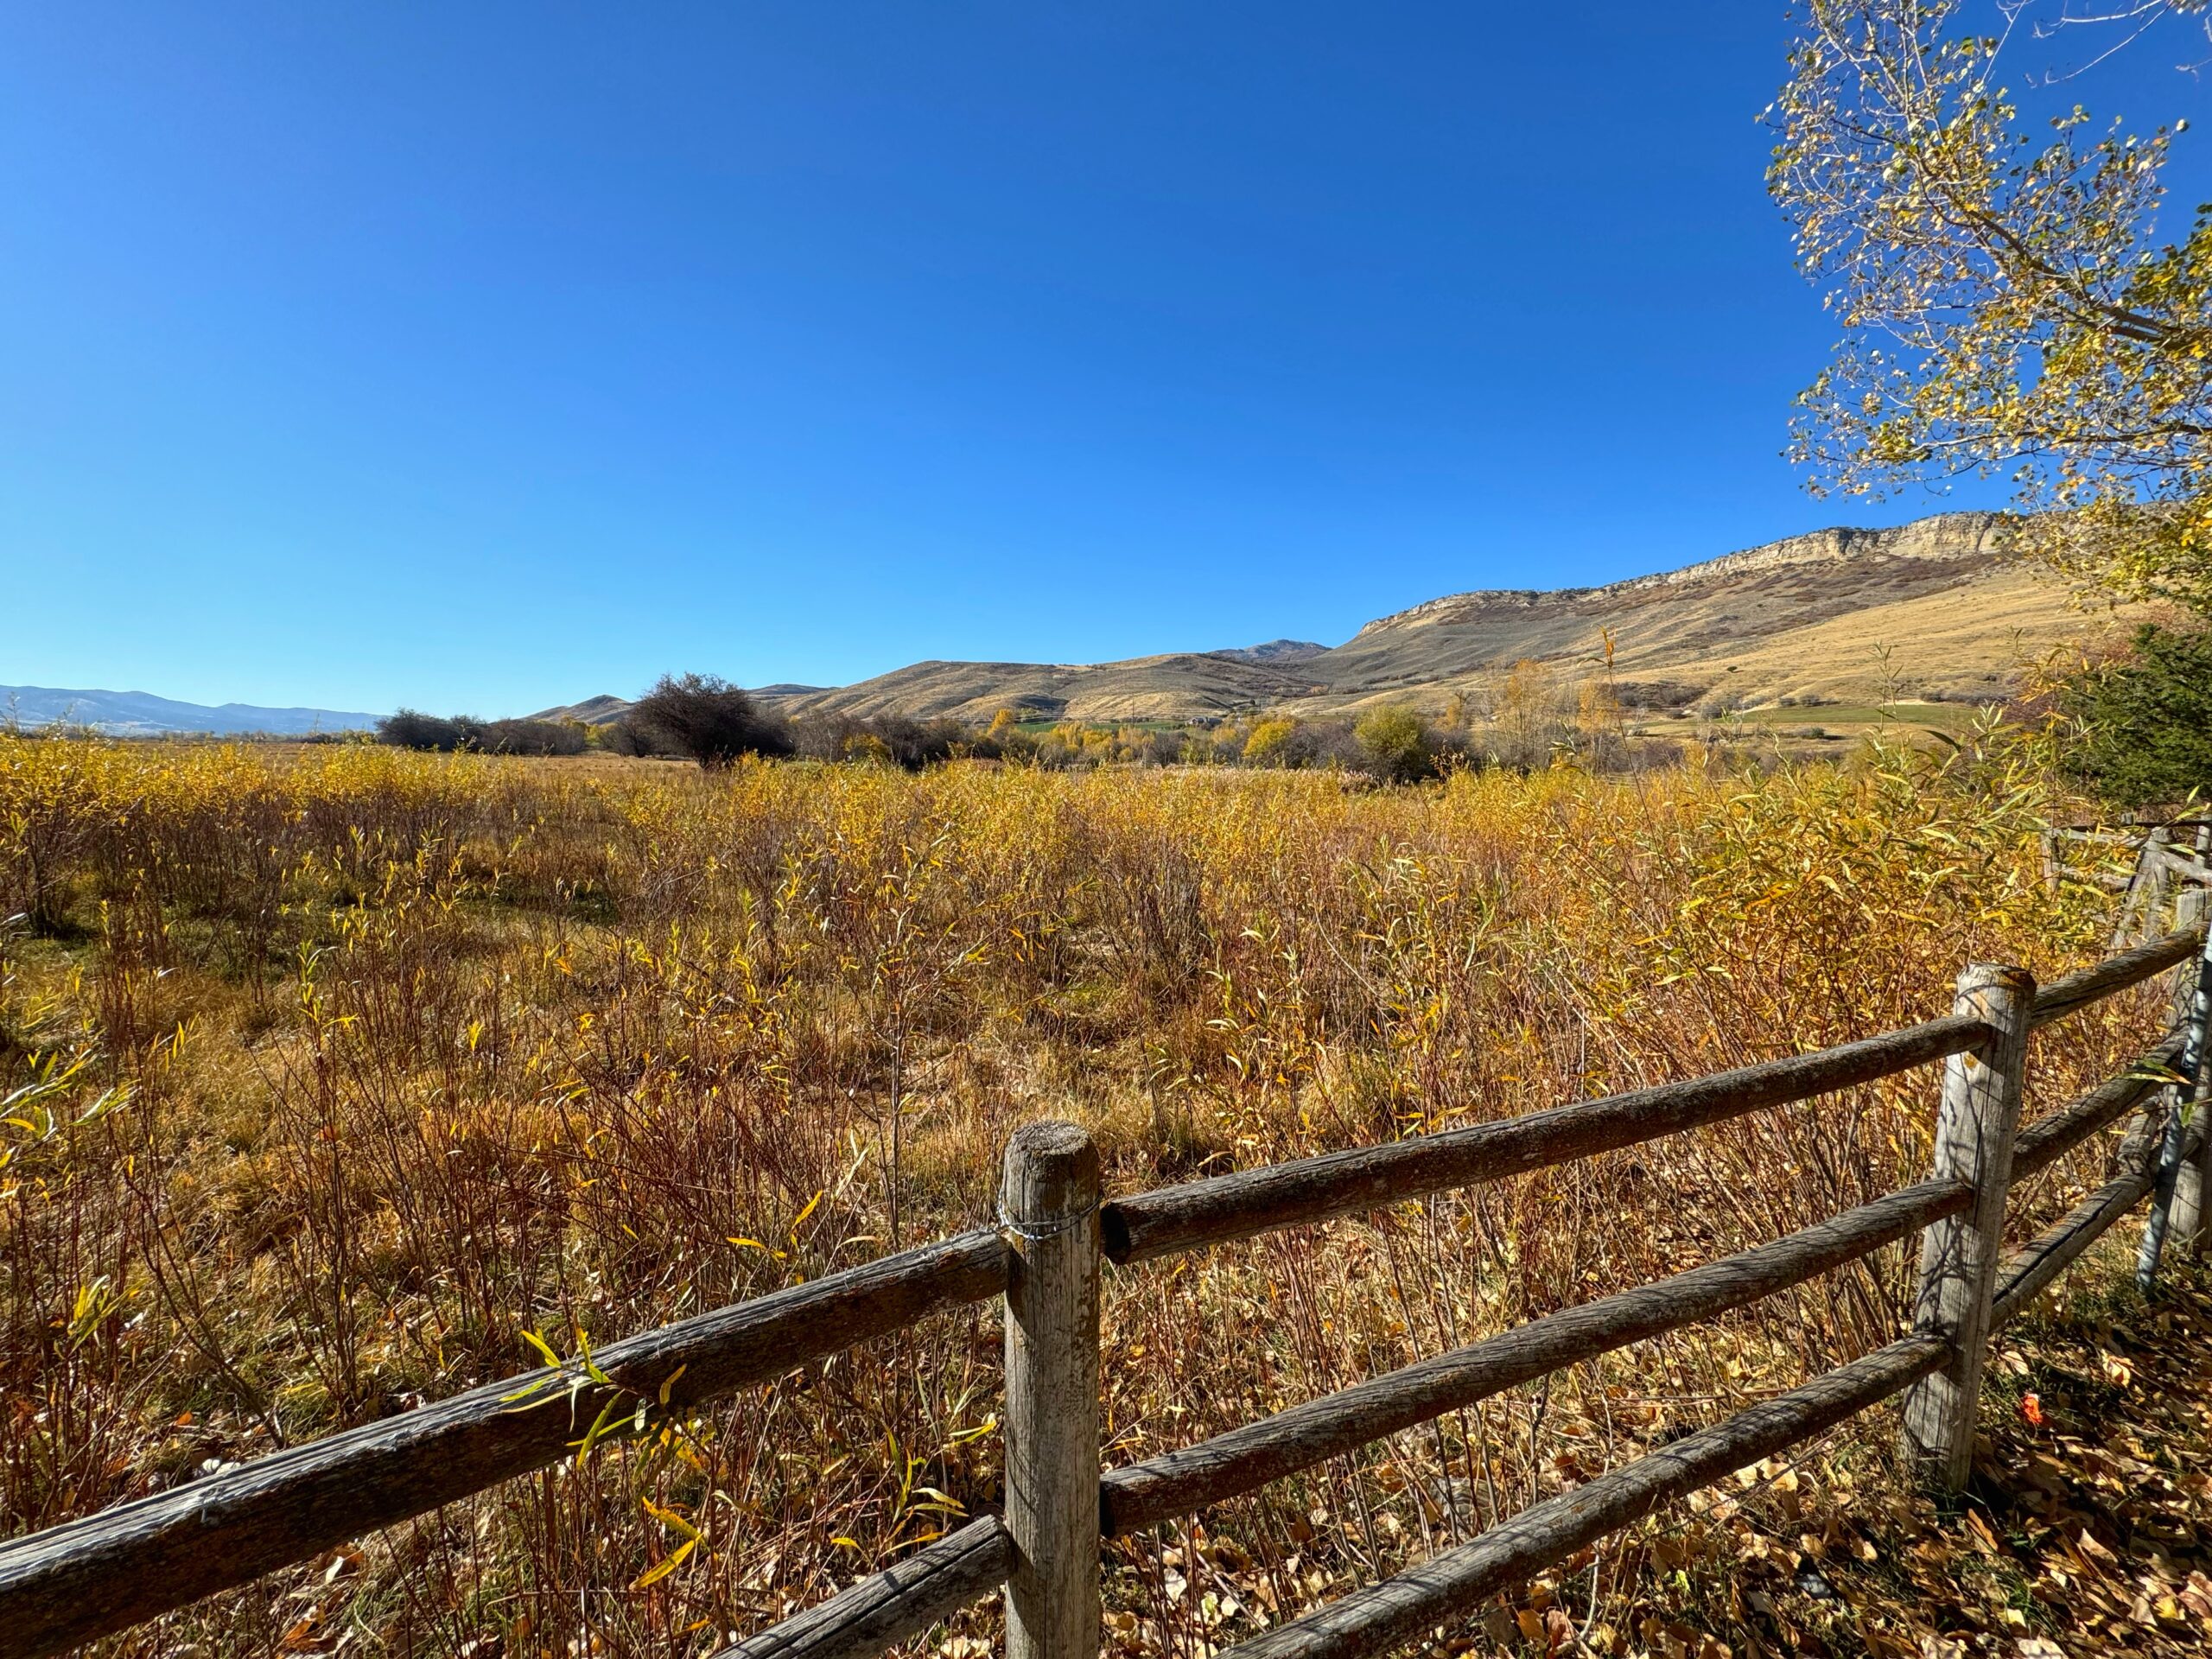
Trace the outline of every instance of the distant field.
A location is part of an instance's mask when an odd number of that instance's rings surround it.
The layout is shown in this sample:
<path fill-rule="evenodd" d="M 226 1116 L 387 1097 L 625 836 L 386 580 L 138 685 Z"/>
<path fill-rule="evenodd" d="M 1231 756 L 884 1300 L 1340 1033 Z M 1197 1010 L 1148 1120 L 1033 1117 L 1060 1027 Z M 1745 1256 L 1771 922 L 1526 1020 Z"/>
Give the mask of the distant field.
<path fill-rule="evenodd" d="M 1796 708 L 1770 707 L 1744 711 L 1729 718 L 1761 725 L 1907 725 L 1958 733 L 1969 729 L 1982 713 L 1979 705 L 1952 702 L 1899 702 L 1882 704 L 1842 704 Z"/>
<path fill-rule="evenodd" d="M 1732 732 L 1765 741 L 1814 745 L 1859 741 L 1872 733 L 1889 732 L 1903 734 L 1939 733 L 1955 739 L 1970 731 L 1983 715 L 1982 708 L 1973 703 L 1900 702 L 1885 703 L 1842 703 L 1791 708 L 1764 707 L 1711 718 L 1687 715 L 1636 721 L 1631 728 L 1637 735 L 1687 741 L 1711 734 L 1725 741 Z"/>
<path fill-rule="evenodd" d="M 1716 728 L 1723 735 L 1732 728 L 1789 737 L 1818 727 L 1835 736 L 1856 738 L 1866 728 L 1895 728 L 1901 730 L 1940 731 L 1955 736 L 1970 730 L 1983 711 L 1977 704 L 1902 700 L 1885 703 L 1839 703 L 1794 708 L 1761 707 L 1711 719 L 1691 715 L 1671 715 L 1631 721 L 1630 728 L 1638 734 L 1681 739 Z M 1104 721 L 1072 721 L 1064 718 L 1013 722 L 1015 729 L 1035 737 L 1070 726 L 1089 734 L 1125 731 L 1173 732 L 1187 729 L 1187 722 L 1166 720 Z"/>
<path fill-rule="evenodd" d="M 1029 720 L 1013 722 L 1014 728 L 1028 735 L 1041 735 L 1071 725 L 1084 732 L 1116 732 L 1132 729 L 1151 733 L 1179 731 L 1187 728 L 1189 721 L 1169 719 L 1133 719 L 1113 721 L 1074 720 L 1064 716 L 1056 718 Z"/>

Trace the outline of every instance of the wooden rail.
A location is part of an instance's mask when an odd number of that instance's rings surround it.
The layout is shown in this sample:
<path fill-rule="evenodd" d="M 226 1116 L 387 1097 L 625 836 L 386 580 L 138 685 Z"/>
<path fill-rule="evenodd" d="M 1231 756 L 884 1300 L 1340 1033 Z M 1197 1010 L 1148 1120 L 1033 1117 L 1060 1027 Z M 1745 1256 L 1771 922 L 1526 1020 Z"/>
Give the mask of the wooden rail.
<path fill-rule="evenodd" d="M 1004 1294 L 1007 1300 L 1007 1504 L 723 1654 L 721 1659 L 866 1659 L 1006 1584 L 1009 1659 L 1096 1659 L 1100 1540 L 1180 1516 L 1564 1367 L 1748 1304 L 1921 1233 L 1924 1263 L 1917 1329 L 1902 1340 L 1501 1522 L 1471 1541 L 1231 1649 L 1237 1659 L 1374 1653 L 1413 1637 L 1659 1505 L 1908 1389 L 1907 1443 L 1947 1484 L 1963 1479 L 1986 1332 L 2029 1303 L 2124 1214 L 2152 1199 L 2147 1236 L 2204 1249 L 2212 1141 L 2182 1108 L 2198 1096 L 2212 974 L 2197 887 L 2183 894 L 2190 925 L 2038 989 L 2018 969 L 1969 969 L 1950 1016 L 1837 1047 L 1473 1128 L 1253 1170 L 1098 1203 L 1096 1154 L 1073 1124 L 1031 1124 L 1008 1144 L 1000 1230 L 974 1232 L 611 1344 L 595 1356 L 511 1379 L 0 1546 L 0 1659 L 36 1659 L 137 1624 L 569 1455 L 950 1307 Z M 1729 1257 L 1544 1318 L 1136 1465 L 1098 1474 L 1098 1274 L 1101 1258 L 1135 1262 L 1528 1172 L 1878 1079 L 1941 1059 L 1946 1067 L 1932 1179 Z M 2023 1131 L 2016 1128 L 2030 1032 L 2185 963 L 2173 989 L 2177 1030 L 2123 1072 Z M 1996 1247 L 2010 1189 L 2133 1111 L 2139 1117 L 2130 1166 L 2023 1250 L 2000 1262 Z"/>
<path fill-rule="evenodd" d="M 2135 1108 L 2161 1089 L 2173 1086 L 2184 1039 L 2177 1034 L 2150 1050 L 2128 1070 L 2103 1083 L 2066 1108 L 2043 1119 L 2018 1135 L 2012 1160 L 2014 1184 L 2046 1167 Z"/>
<path fill-rule="evenodd" d="M 1954 1016 L 1827 1050 L 1465 1128 L 1241 1172 L 1115 1200 L 1103 1211 L 1104 1248 L 1111 1259 L 1125 1264 L 1389 1205 L 1444 1190 L 1494 1181 L 1878 1079 L 1974 1047 L 1987 1036 L 1983 1023 L 1971 1016 Z"/>
<path fill-rule="evenodd" d="M 79 1645 L 571 1455 L 592 1423 L 641 1428 L 720 1395 L 779 1376 L 803 1363 L 903 1327 L 940 1308 L 984 1300 L 1006 1287 L 1011 1251 L 998 1232 L 979 1230 L 609 1344 L 593 1358 L 598 1381 L 578 1363 L 508 1379 L 0 1545 L 0 1655 L 42 1655 Z"/>
<path fill-rule="evenodd" d="M 1993 1294 L 1993 1319 L 1999 1324 L 2031 1301 L 2120 1218 L 2144 1200 L 2155 1185 L 2155 1170 L 2147 1165 L 2115 1179 L 2085 1198 L 2075 1210 L 2010 1261 Z"/>
<path fill-rule="evenodd" d="M 1109 1472 L 1101 1482 L 1104 1526 L 1109 1534 L 1128 1533 L 1247 1491 L 1335 1455 L 1575 1363 L 1754 1301 L 1859 1258 L 1972 1205 L 1974 1189 L 1962 1182 L 1929 1181 L 1751 1250 L 1544 1318 L 1450 1353 L 1430 1358 L 1183 1449 Z"/>
<path fill-rule="evenodd" d="M 996 1516 L 977 1518 L 920 1548 L 892 1567 L 861 1580 L 820 1604 L 720 1653 L 715 1659 L 804 1659 L 804 1656 L 880 1652 L 979 1599 L 1007 1581 L 1017 1559 L 1014 1538 Z"/>
<path fill-rule="evenodd" d="M 2122 952 L 2089 968 L 2063 977 L 2039 989 L 2034 995 L 2031 1021 L 2037 1028 L 2146 980 L 2196 955 L 2199 944 L 2196 929 L 2185 929 Z"/>
<path fill-rule="evenodd" d="M 1950 1356 L 1948 1347 L 1935 1336 L 1910 1337 L 1521 1513 L 1466 1544 L 1228 1650 L 1241 1659 L 1319 1659 L 1319 1656 L 1375 1653 L 1416 1638 L 1441 1620 L 1471 1609 L 1494 1592 L 1536 1573 L 1660 1506 L 1820 1433 L 1941 1370 Z"/>

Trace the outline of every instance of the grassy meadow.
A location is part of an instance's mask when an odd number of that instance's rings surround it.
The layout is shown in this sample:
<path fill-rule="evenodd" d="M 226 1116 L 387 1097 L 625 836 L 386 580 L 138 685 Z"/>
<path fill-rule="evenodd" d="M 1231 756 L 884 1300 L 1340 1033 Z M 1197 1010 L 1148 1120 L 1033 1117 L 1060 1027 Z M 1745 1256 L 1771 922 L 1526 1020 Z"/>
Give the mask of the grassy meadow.
<path fill-rule="evenodd" d="M 2050 976 L 2103 953 L 2106 896 L 2043 884 L 2035 830 L 2075 804 L 2003 754 L 1863 749 L 1847 762 L 1745 771 L 1701 760 L 1628 779 L 1476 772 L 1408 789 L 1354 789 L 1322 772 L 748 764 L 713 776 L 661 763 L 0 737 L 0 1530 L 19 1534 L 536 1364 L 535 1338 L 563 1354 L 987 1220 L 1004 1136 L 1030 1117 L 1068 1115 L 1094 1128 L 1116 1191 L 1466 1123 L 1840 1041 L 1945 1012 L 1961 963 L 2006 958 Z M 653 1441 L 613 1445 L 110 1643 L 113 1652 L 697 1655 L 815 1599 L 996 1499 L 997 1312 L 982 1306 L 732 1400 Z M 1936 1075 L 1929 1072 L 1382 1215 L 1107 1274 L 1108 1459 L 1125 1462 L 1500 1328 L 1758 1242 L 1925 1175 Z M 1109 1554 L 1109 1625 L 1120 1650 L 1195 1656 L 1484 1526 L 1572 1480 L 1895 1335 L 1910 1276 L 1897 1249 L 1718 1323 L 1567 1372 Z M 1730 1521 L 1656 1520 L 1527 1598 L 1629 1648 L 1651 1613 L 1717 1629 L 1732 1616 L 1677 1568 L 1737 1548 Z M 2031 1116 L 2106 1073 L 2156 1026 L 2155 989 L 2054 1028 L 2034 1046 Z M 1882 1480 L 1884 1430 L 1869 1427 L 1744 1499 L 1745 1515 L 1843 1514 Z M 2046 1219 L 2101 1172 L 2101 1147 L 2043 1177 L 2019 1212 Z M 922 1647 L 970 1659 L 995 1631 L 983 1607 Z"/>

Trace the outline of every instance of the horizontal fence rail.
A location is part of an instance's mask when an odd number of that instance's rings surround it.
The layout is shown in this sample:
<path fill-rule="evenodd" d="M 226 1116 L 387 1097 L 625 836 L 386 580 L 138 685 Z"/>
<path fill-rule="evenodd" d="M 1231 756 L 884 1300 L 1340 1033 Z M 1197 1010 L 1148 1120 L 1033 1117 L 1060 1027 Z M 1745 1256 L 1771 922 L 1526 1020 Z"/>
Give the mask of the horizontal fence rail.
<path fill-rule="evenodd" d="M 2201 947 L 2202 929 L 2191 926 L 2129 950 L 2040 988 L 2033 1001 L 2030 1023 L 2038 1028 L 2149 979 L 2193 957 Z"/>
<path fill-rule="evenodd" d="M 220 1474 L 0 1545 L 0 1654 L 50 1654 L 140 1622 L 567 1457 L 610 1410 L 626 1428 L 642 1408 L 650 1421 L 909 1325 L 933 1311 L 990 1298 L 1006 1287 L 1010 1249 L 996 1231 L 979 1231 L 874 1262 L 823 1279 L 608 1344 L 593 1360 L 602 1383 L 578 1366 L 532 1372 L 246 1464 Z"/>
<path fill-rule="evenodd" d="M 1489 1123 L 1229 1174 L 1115 1200 L 1103 1212 L 1104 1247 L 1109 1258 L 1125 1264 L 1393 1204 L 1435 1192 L 1508 1178 L 1888 1077 L 1974 1047 L 1988 1035 L 1980 1020 L 1954 1015 L 1897 1032 L 1694 1079 L 1563 1106 Z"/>
<path fill-rule="evenodd" d="M 1993 1319 L 1999 1323 L 2014 1314 L 2053 1282 L 2088 1248 L 2151 1193 L 2156 1184 L 2156 1171 L 2146 1156 L 2144 1168 L 2116 1178 L 2083 1200 L 2074 1211 L 2009 1261 L 1993 1296 Z"/>
<path fill-rule="evenodd" d="M 1226 1650 L 1225 1659 L 1310 1659 L 1375 1653 L 1418 1638 L 1430 1629 L 1676 1498 L 1828 1429 L 1941 1369 L 1950 1356 L 1944 1342 L 1913 1336 L 1522 1512 L 1463 1546 Z"/>
<path fill-rule="evenodd" d="M 998 1516 L 979 1517 L 922 1548 L 888 1569 L 866 1578 L 820 1604 L 743 1642 L 720 1650 L 712 1659 L 860 1659 L 919 1633 L 1004 1584 L 1016 1559 L 1014 1541 Z"/>
<path fill-rule="evenodd" d="M 1977 969 L 1977 984 L 2017 984 L 2022 997 L 1822 1051 L 1453 1131 L 1215 1178 L 1096 1204 L 1095 1154 L 1073 1125 L 1028 1125 L 1008 1148 L 1006 1230 L 969 1233 L 610 1344 L 594 1356 L 502 1382 L 0 1546 L 0 1659 L 35 1659 L 141 1622 L 685 1410 L 955 1306 L 1006 1294 L 1008 1302 L 1008 1516 L 982 1516 L 784 1622 L 722 1650 L 716 1659 L 863 1659 L 925 1630 L 1001 1585 L 1014 1585 L 1010 1659 L 1096 1659 L 1098 1541 L 1188 1513 L 1552 1371 L 1770 1296 L 1916 1234 L 1959 1229 L 2010 1189 L 2134 1111 L 2126 1170 L 1989 1274 L 1979 1319 L 1989 1329 L 2016 1314 L 2146 1197 L 2155 1211 L 2212 1152 L 2185 1106 L 2194 1097 L 2212 975 L 2201 921 L 2035 990 L 2018 970 Z M 1977 1100 L 1992 1064 L 2010 1066 L 2006 1110 L 2018 1116 L 2020 1035 L 2194 960 L 2197 971 L 2175 990 L 2182 1028 L 2117 1076 L 1999 1144 L 2010 1155 L 1984 1159 L 1743 1252 L 1541 1319 L 1172 1452 L 1096 1477 L 1097 1260 L 1135 1262 L 1540 1169 L 1946 1061 L 1946 1099 Z M 1500 1522 L 1471 1541 L 1229 1650 L 1241 1659 L 1375 1653 L 1424 1632 L 1666 1502 L 1966 1364 L 1959 1339 L 1926 1329 Z M 2194 1199 L 2183 1242 L 2201 1245 L 2202 1199 Z"/>
<path fill-rule="evenodd" d="M 2105 1082 L 2069 1106 L 2020 1132 L 2012 1158 L 2013 1184 L 2045 1168 L 2144 1102 L 2160 1088 L 2171 1085 L 2177 1079 L 2173 1068 L 2179 1061 L 2184 1039 L 2177 1035 L 2147 1052 L 2129 1071 Z"/>
<path fill-rule="evenodd" d="M 1568 1366 L 1758 1300 L 1865 1255 L 1970 1206 L 1973 1190 L 1962 1183 L 1929 1181 L 1776 1241 L 1658 1281 L 1571 1308 L 1224 1433 L 1201 1444 L 1109 1472 L 1102 1480 L 1103 1524 L 1109 1535 L 1133 1531 L 1242 1493 L 1349 1450 Z"/>

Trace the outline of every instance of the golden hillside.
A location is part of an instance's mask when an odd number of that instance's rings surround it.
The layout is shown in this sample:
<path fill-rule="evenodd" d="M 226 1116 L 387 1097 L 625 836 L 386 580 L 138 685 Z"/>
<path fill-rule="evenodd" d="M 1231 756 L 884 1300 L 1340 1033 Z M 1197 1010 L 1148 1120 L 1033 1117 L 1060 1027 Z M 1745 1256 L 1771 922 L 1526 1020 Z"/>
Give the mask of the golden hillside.
<path fill-rule="evenodd" d="M 1682 708 L 1717 694 L 1751 703 L 1793 695 L 1851 702 L 1890 696 L 1974 701 L 2001 698 L 2026 664 L 2096 626 L 2069 605 L 2067 592 L 2039 568 L 2001 550 L 2007 523 L 2000 514 L 1941 514 L 1889 531 L 1827 529 L 1670 572 L 1592 588 L 1534 592 L 1485 591 L 1448 596 L 1368 625 L 1351 642 L 1303 666 L 1316 671 L 1317 688 L 1298 706 L 1316 712 L 1385 700 L 1433 701 L 1483 682 L 1516 660 L 1532 659 L 1583 672 L 1601 668 L 1609 635 L 1624 701 L 1655 709 Z"/>
<path fill-rule="evenodd" d="M 1720 699 L 1751 705 L 1788 696 L 1851 703 L 1890 698 L 1972 702 L 2001 699 L 2029 664 L 2101 626 L 2070 607 L 2066 591 L 2038 568 L 2003 550 L 2008 521 L 2000 514 L 1954 512 L 1885 530 L 1829 528 L 1670 571 L 1589 588 L 1475 591 L 1442 597 L 1375 621 L 1332 650 L 1281 641 L 1249 652 L 1172 653 L 1095 664 L 926 660 L 846 687 L 773 686 L 760 693 L 791 714 L 904 715 L 986 722 L 1001 708 L 1033 717 L 1096 721 L 1203 718 L 1268 708 L 1316 715 L 1394 701 L 1440 709 L 1456 691 L 1478 691 L 1519 660 L 1542 661 L 1572 679 L 1600 670 L 1610 638 L 1623 701 L 1651 710 L 1681 709 Z M 605 721 L 627 705 L 604 696 L 556 712 Z"/>

